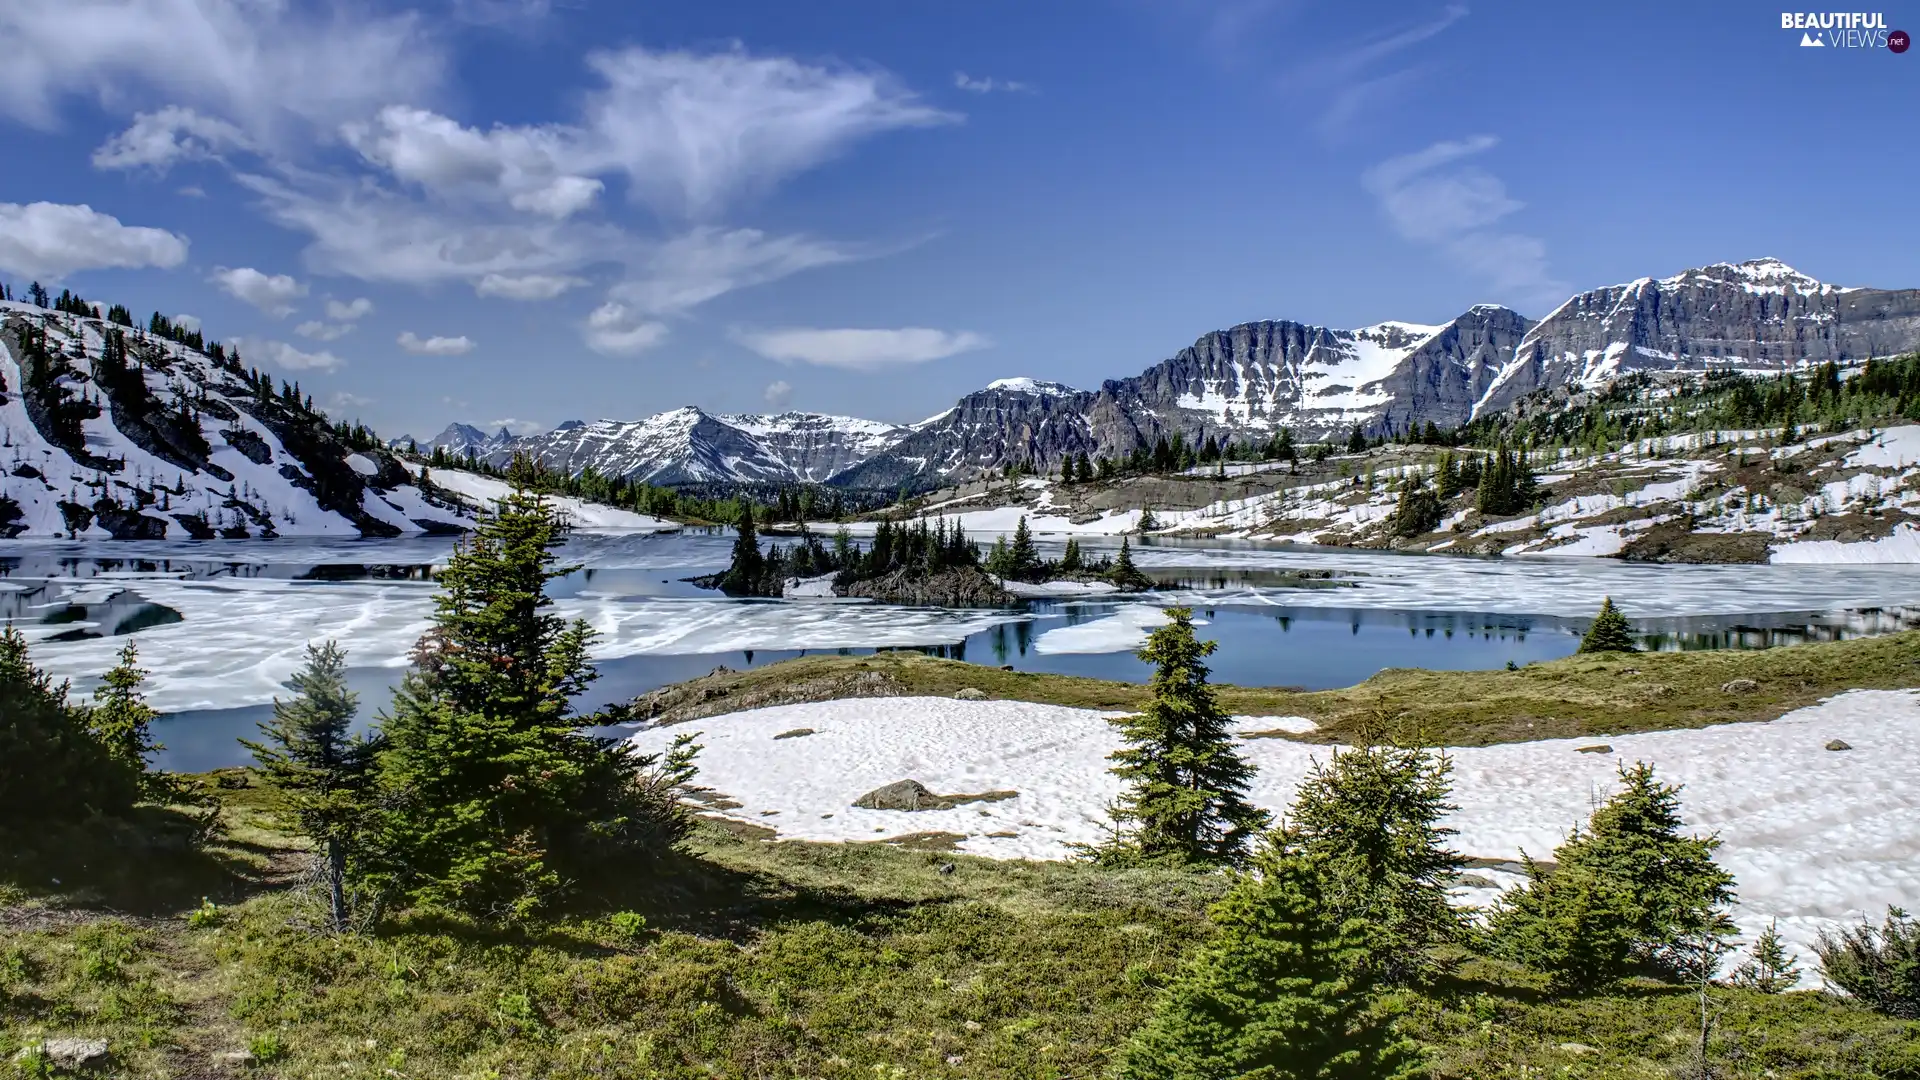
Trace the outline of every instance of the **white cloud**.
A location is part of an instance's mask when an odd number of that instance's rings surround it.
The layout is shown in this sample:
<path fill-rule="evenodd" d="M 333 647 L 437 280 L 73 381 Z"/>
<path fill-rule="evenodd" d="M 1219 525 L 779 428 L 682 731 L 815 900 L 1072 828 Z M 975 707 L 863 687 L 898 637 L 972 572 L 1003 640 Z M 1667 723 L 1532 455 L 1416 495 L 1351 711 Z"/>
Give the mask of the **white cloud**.
<path fill-rule="evenodd" d="M 308 353 L 282 342 L 262 339 L 241 338 L 233 342 L 249 360 L 260 359 L 289 371 L 313 370 L 332 371 L 344 365 L 344 360 L 327 351 Z"/>
<path fill-rule="evenodd" d="M 837 264 L 865 257 L 865 253 L 848 246 L 801 236 L 770 237 L 758 230 L 700 227 L 658 246 L 644 262 L 638 276 L 613 288 L 615 298 L 630 302 L 651 315 L 681 313 L 731 291 L 777 280 L 807 269 Z"/>
<path fill-rule="evenodd" d="M 133 124 L 94 151 L 91 161 L 96 168 L 109 169 L 149 168 L 163 173 L 175 162 L 212 158 L 229 149 L 249 147 L 251 141 L 237 126 L 215 117 L 203 116 L 191 108 L 168 106 L 154 112 L 137 114 Z"/>
<path fill-rule="evenodd" d="M 586 340 L 590 349 L 608 355 L 633 355 L 652 347 L 666 338 L 668 329 L 664 323 L 646 319 L 643 315 L 616 301 L 608 301 L 590 313 L 586 326 Z"/>
<path fill-rule="evenodd" d="M 6 62 L 0 65 L 0 112 L 41 126 L 52 126 L 61 97 L 73 94 L 101 101 L 158 100 L 211 110 L 258 137 L 283 126 L 290 117 L 330 124 L 394 100 L 418 100 L 431 94 L 443 71 L 445 54 L 430 32 L 432 23 L 418 14 L 378 15 L 359 0 L 296 4 L 269 0 L 64 0 L 53 8 L 15 2 L 0 4 L 0 41 L 8 42 Z"/>
<path fill-rule="evenodd" d="M 325 307 L 327 318 L 341 322 L 356 322 L 373 312 L 374 306 L 371 299 L 361 297 L 345 303 L 335 299 L 329 299 Z"/>
<path fill-rule="evenodd" d="M 827 329 L 793 328 L 768 331 L 735 331 L 734 339 L 761 356 L 784 363 L 796 362 L 861 371 L 869 371 L 928 362 L 989 346 L 987 338 L 971 332 L 952 332 L 935 329 L 911 327 L 899 329 Z"/>
<path fill-rule="evenodd" d="M 58 279 L 82 270 L 114 268 L 175 267 L 186 259 L 187 240 L 163 229 L 123 225 L 117 218 L 94 210 L 90 206 L 37 202 L 28 204 L 0 203 L 0 269 L 20 275 Z"/>
<path fill-rule="evenodd" d="M 251 267 L 231 268 L 220 267 L 214 273 L 211 279 L 229 294 L 276 318 L 284 317 L 294 310 L 293 302 L 307 294 L 308 286 L 287 275 L 269 275 Z"/>
<path fill-rule="evenodd" d="M 503 430 L 514 436 L 523 436 L 541 433 L 547 430 L 547 426 L 537 421 L 509 417 L 490 421 L 486 426 L 486 430 L 494 432 Z"/>
<path fill-rule="evenodd" d="M 1375 196 L 1392 227 L 1407 240 L 1436 247 L 1456 264 L 1479 276 L 1519 305 L 1549 304 L 1564 298 L 1570 287 L 1549 274 L 1545 243 L 1536 237 L 1498 231 L 1493 226 L 1525 205 L 1509 196 L 1501 179 L 1484 169 L 1464 162 L 1493 148 L 1499 141 L 1488 134 L 1461 140 L 1437 142 L 1425 148 L 1381 162 L 1363 173 L 1362 185 Z"/>
<path fill-rule="evenodd" d="M 954 86 L 959 89 L 973 93 L 986 94 L 997 92 L 1015 93 L 1030 92 L 1030 86 L 1022 82 L 985 77 L 977 78 L 971 77 L 964 72 L 956 71 L 954 75 Z"/>
<path fill-rule="evenodd" d="M 810 65 L 787 57 L 755 56 L 738 47 L 715 53 L 659 52 L 636 48 L 590 56 L 589 65 L 606 81 L 606 88 L 589 98 L 585 115 L 591 154 L 628 175 L 632 193 L 662 213 L 699 219 L 711 218 L 735 200 L 766 190 L 781 180 L 826 161 L 860 139 L 890 130 L 957 122 L 959 116 L 927 106 L 882 73 Z"/>
<path fill-rule="evenodd" d="M 767 385 L 763 392 L 763 396 L 768 406 L 776 410 L 785 410 L 791 403 L 793 391 L 793 387 L 784 380 L 778 380 Z"/>
<path fill-rule="evenodd" d="M 363 408 L 374 403 L 374 399 L 349 392 L 341 391 L 333 394 L 329 399 L 329 409 L 335 411 L 344 411 L 354 409 Z"/>
<path fill-rule="evenodd" d="M 458 356 L 471 352 L 475 347 L 475 342 L 464 336 L 453 337 L 437 336 L 421 338 L 409 330 L 400 334 L 396 342 L 408 352 L 418 355 L 449 356 Z"/>
<path fill-rule="evenodd" d="M 311 320 L 298 325 L 293 329 L 296 334 L 311 339 L 329 342 L 344 337 L 356 328 L 350 324 L 329 323 L 317 320 Z"/>
<path fill-rule="evenodd" d="M 1356 128 L 1365 113 L 1409 91 L 1418 80 L 1437 71 L 1439 65 L 1430 61 L 1406 63 L 1400 55 L 1441 33 L 1470 14 L 1465 4 L 1449 4 L 1430 18 L 1419 22 L 1373 23 L 1374 29 L 1362 38 L 1328 46 L 1305 55 L 1312 57 L 1285 74 L 1280 83 L 1283 90 L 1313 102 L 1322 110 L 1317 123 L 1320 134 L 1333 140 L 1345 137 Z"/>
<path fill-rule="evenodd" d="M 172 322 L 177 326 L 190 333 L 201 329 L 202 320 L 194 315 L 181 313 L 172 317 Z"/>
<path fill-rule="evenodd" d="M 540 274 L 510 275 L 491 273 L 482 277 L 473 287 L 478 295 L 521 301 L 541 301 L 553 299 L 572 288 L 587 283 L 584 279 L 562 275 L 546 275 Z"/>
<path fill-rule="evenodd" d="M 504 200 L 513 208 L 561 220 L 590 207 L 605 186 L 600 180 L 568 173 L 566 159 L 578 155 L 571 145 L 579 141 L 579 133 L 559 126 L 501 127 L 482 132 L 425 109 L 389 105 L 372 124 L 350 124 L 343 128 L 344 137 L 369 162 L 384 168 L 397 178 L 440 194 L 484 200 Z"/>

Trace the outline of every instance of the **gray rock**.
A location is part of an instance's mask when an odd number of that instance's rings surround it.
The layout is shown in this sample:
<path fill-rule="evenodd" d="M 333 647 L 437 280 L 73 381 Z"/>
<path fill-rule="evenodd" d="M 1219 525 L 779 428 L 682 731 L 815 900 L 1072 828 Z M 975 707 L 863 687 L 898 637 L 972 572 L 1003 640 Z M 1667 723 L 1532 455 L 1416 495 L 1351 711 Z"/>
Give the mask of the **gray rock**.
<path fill-rule="evenodd" d="M 773 739 L 780 740 L 804 737 L 809 736 L 816 733 L 815 729 L 807 728 L 797 728 L 781 732 L 773 736 Z"/>
<path fill-rule="evenodd" d="M 243 1049 L 223 1052 L 214 1056 L 215 1063 L 228 1068 L 242 1068 L 252 1065 L 255 1061 L 255 1056 L 250 1050 Z"/>
<path fill-rule="evenodd" d="M 1758 682 L 1753 679 L 1744 677 L 1731 680 L 1721 685 L 1721 692 L 1732 694 L 1739 694 L 1756 692 L 1759 688 Z"/>
<path fill-rule="evenodd" d="M 46 1040 L 37 1047 L 28 1046 L 16 1053 L 12 1060 L 18 1064 L 32 1059 L 36 1052 L 55 1068 L 71 1071 L 76 1071 L 104 1064 L 109 1055 L 109 1044 L 105 1039 L 55 1038 Z"/>
<path fill-rule="evenodd" d="M 1577 752 L 1587 754 L 1612 754 L 1613 748 L 1607 744 L 1597 744 L 1593 745 L 1580 747 L 1575 748 Z"/>
<path fill-rule="evenodd" d="M 953 863 L 944 863 L 937 868 L 937 872 L 942 875 L 950 875 L 954 873 L 957 866 Z"/>
<path fill-rule="evenodd" d="M 945 808 L 950 804 L 936 796 L 917 781 L 908 779 L 896 782 L 871 791 L 855 800 L 853 805 L 858 808 L 881 810 L 913 811 Z"/>
<path fill-rule="evenodd" d="M 1835 739 L 1828 742 L 1824 747 L 1829 751 L 1847 751 L 1852 749 L 1851 745 L 1840 739 Z"/>
<path fill-rule="evenodd" d="M 955 692 L 953 696 L 956 700 L 975 701 L 985 700 L 990 696 L 978 688 L 966 687 Z"/>

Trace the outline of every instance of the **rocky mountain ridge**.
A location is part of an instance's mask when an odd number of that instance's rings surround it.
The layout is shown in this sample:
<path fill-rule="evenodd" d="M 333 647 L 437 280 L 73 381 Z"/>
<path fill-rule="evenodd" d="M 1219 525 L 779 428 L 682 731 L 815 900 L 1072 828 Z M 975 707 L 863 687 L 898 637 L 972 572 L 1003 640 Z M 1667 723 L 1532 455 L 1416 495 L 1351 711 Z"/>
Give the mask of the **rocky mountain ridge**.
<path fill-rule="evenodd" d="M 717 416 L 689 407 L 634 422 L 602 421 L 520 439 L 490 451 L 497 462 L 526 451 L 557 468 L 598 470 L 663 484 L 808 482 L 863 489 L 931 489 L 1020 462 L 1054 472 L 1069 455 L 1118 457 L 1177 432 L 1195 445 L 1207 438 L 1263 441 L 1285 426 L 1299 443 L 1344 438 L 1355 425 L 1371 434 L 1405 432 L 1432 423 L 1443 429 L 1504 411 L 1541 394 L 1597 388 L 1629 372 L 1722 368 L 1771 373 L 1802 366 L 1898 355 L 1920 348 L 1920 290 L 1882 290 L 1828 285 L 1770 258 L 1696 268 L 1664 279 L 1643 278 L 1578 294 L 1538 322 L 1498 305 L 1478 305 L 1442 325 L 1390 321 L 1348 331 L 1283 320 L 1251 322 L 1211 333 L 1134 377 L 1108 380 L 1092 391 L 1032 378 L 1001 379 L 965 396 L 940 416 L 906 427 L 808 413 L 766 418 Z"/>

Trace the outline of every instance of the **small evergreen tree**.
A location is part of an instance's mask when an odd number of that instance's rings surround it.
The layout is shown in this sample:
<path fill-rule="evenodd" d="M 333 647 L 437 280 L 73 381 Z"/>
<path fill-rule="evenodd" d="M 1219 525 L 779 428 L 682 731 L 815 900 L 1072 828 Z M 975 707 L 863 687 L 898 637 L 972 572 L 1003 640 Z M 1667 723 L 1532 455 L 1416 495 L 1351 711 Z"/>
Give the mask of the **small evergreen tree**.
<path fill-rule="evenodd" d="M 1143 535 L 1162 527 L 1150 507 L 1142 510 L 1136 526 L 1136 531 Z"/>
<path fill-rule="evenodd" d="M 1326 879 L 1302 856 L 1264 853 L 1254 874 L 1244 875 L 1210 913 L 1217 932 L 1162 997 L 1152 1015 L 1121 1050 L 1113 1074 L 1120 1080 L 1391 1080 L 1421 1075 L 1416 1044 L 1395 1032 L 1392 1015 L 1368 974 L 1369 928 L 1362 920 L 1340 920 L 1330 913 L 1337 907 L 1324 892 Z"/>
<path fill-rule="evenodd" d="M 721 588 L 730 595 L 755 595 L 762 591 L 765 576 L 765 562 L 759 547 L 753 513 L 754 505 L 751 500 L 743 500 L 736 524 L 736 535 L 729 568 L 721 582 Z"/>
<path fill-rule="evenodd" d="M 357 847 L 374 816 L 370 798 L 377 755 L 384 743 L 378 738 L 353 737 L 350 730 L 357 711 L 357 696 L 347 689 L 345 678 L 346 655 L 333 640 L 319 646 L 308 645 L 308 664 L 289 681 L 297 696 L 286 701 L 275 698 L 272 721 L 259 724 L 263 739 L 258 742 L 242 740 L 260 765 L 267 787 L 279 793 L 284 822 L 316 845 L 324 862 L 332 929 L 342 933 L 348 926 L 347 880 Z"/>
<path fill-rule="evenodd" d="M 1444 515 L 1442 505 L 1432 490 L 1422 483 L 1409 479 L 1402 487 L 1393 519 L 1393 530 L 1396 535 L 1404 537 L 1420 536 L 1438 527 Z"/>
<path fill-rule="evenodd" d="M 609 861 L 661 855 L 683 838 L 690 824 L 678 802 L 679 788 L 692 773 L 690 742 L 661 758 L 636 755 L 629 744 L 579 733 L 594 720 L 573 715 L 571 702 L 596 677 L 587 657 L 594 632 L 583 622 L 568 624 L 552 612 L 546 585 L 572 569 L 555 565 L 564 527 L 551 503 L 518 489 L 484 515 L 441 572 L 433 627 L 414 648 L 413 662 L 381 723 L 389 747 L 380 755 L 379 782 L 384 802 L 378 848 L 383 861 L 375 882 L 405 899 L 486 916 L 522 917 L 535 911 L 584 873 L 604 871 Z"/>
<path fill-rule="evenodd" d="M 1350 431 L 1346 445 L 1347 453 L 1359 453 L 1366 450 L 1368 442 L 1364 428 L 1360 424 L 1355 424 Z"/>
<path fill-rule="evenodd" d="M 1680 975 L 1695 948 L 1686 939 L 1704 929 L 1720 936 L 1730 931 L 1722 912 L 1733 900 L 1733 878 L 1712 860 L 1718 837 L 1683 836 L 1677 787 L 1658 782 L 1651 765 L 1620 766 L 1624 789 L 1594 812 L 1585 833 L 1576 830 L 1555 852 L 1556 869 L 1550 873 L 1528 860 L 1528 885 L 1504 894 L 1490 926 L 1496 952 L 1549 974 L 1568 989 L 1594 989 L 1641 966 L 1669 976 Z"/>
<path fill-rule="evenodd" d="M 1246 801 L 1245 794 L 1256 770 L 1238 754 L 1229 717 L 1215 701 L 1204 660 L 1218 645 L 1195 637 L 1190 608 L 1168 608 L 1168 624 L 1155 630 L 1137 656 L 1157 669 L 1150 682 L 1151 699 L 1141 713 L 1112 720 L 1128 746 L 1111 754 L 1112 771 L 1127 786 L 1118 804 L 1109 809 L 1118 833 L 1111 844 L 1092 853 L 1106 863 L 1164 862 L 1179 865 L 1217 865 L 1238 863 L 1249 840 L 1269 823 L 1269 815 Z"/>
<path fill-rule="evenodd" d="M 1625 652 L 1637 652 L 1638 648 L 1631 635 L 1628 622 L 1612 603 L 1610 597 L 1605 597 L 1601 608 L 1578 648 L 1578 653 Z"/>
<path fill-rule="evenodd" d="M 1076 538 L 1069 537 L 1060 564 L 1060 569 L 1065 572 L 1079 572 L 1083 567 L 1083 555 Z"/>
<path fill-rule="evenodd" d="M 1020 515 L 1009 550 L 1010 570 L 1005 576 L 1020 580 L 1032 580 L 1039 576 L 1044 567 L 1028 525 L 1026 515 Z"/>
<path fill-rule="evenodd" d="M 1110 582 L 1124 590 L 1138 591 L 1152 588 L 1152 580 L 1138 569 L 1131 556 L 1129 540 L 1123 535 L 1122 545 L 1107 576 Z"/>
<path fill-rule="evenodd" d="M 1302 782 L 1277 841 L 1291 851 L 1304 855 L 1329 879 L 1324 891 L 1336 917 L 1364 920 L 1375 927 L 1375 970 L 1402 981 L 1422 971 L 1427 948 L 1456 938 L 1464 926 L 1447 895 L 1466 859 L 1446 844 L 1455 831 L 1440 824 L 1457 807 L 1449 803 L 1451 761 L 1420 748 L 1371 745 L 1336 753 L 1328 764 L 1314 763 L 1311 774 Z"/>
<path fill-rule="evenodd" d="M 1814 947 L 1824 979 L 1877 1011 L 1899 1019 L 1920 1020 L 1920 925 L 1904 909 L 1890 908 L 1882 926 L 1877 928 L 1863 919 L 1860 925 L 1832 934 L 1822 933 Z"/>
<path fill-rule="evenodd" d="M 0 832 L 79 822 L 96 814 L 125 814 L 142 796 L 142 772 L 94 736 L 86 709 L 68 700 L 68 684 L 55 682 L 31 663 L 26 638 L 10 625 L 0 629 Z"/>
<path fill-rule="evenodd" d="M 148 672 L 138 666 L 137 646 L 130 638 L 118 653 L 118 663 L 105 674 L 88 715 L 94 735 L 115 759 L 139 778 L 142 798 L 165 802 L 179 795 L 172 777 L 149 768 L 149 758 L 164 747 L 153 740 L 150 723 L 159 716 L 146 702 L 142 691 Z"/>
<path fill-rule="evenodd" d="M 1750 958 L 1733 972 L 1732 980 L 1736 986 L 1770 994 L 1780 993 L 1791 989 L 1798 983 L 1801 973 L 1794 956 L 1786 947 L 1778 935 L 1776 923 L 1771 922 L 1751 949 Z"/>

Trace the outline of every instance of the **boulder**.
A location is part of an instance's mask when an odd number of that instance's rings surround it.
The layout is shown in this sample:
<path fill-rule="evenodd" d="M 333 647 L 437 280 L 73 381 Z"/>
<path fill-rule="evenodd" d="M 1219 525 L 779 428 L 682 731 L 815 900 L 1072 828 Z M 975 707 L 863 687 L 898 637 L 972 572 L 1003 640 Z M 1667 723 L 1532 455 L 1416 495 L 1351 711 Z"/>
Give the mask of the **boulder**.
<path fill-rule="evenodd" d="M 965 687 L 954 693 L 953 697 L 958 700 L 971 701 L 987 700 L 988 696 L 984 691 L 973 687 Z"/>
<path fill-rule="evenodd" d="M 1851 745 L 1840 739 L 1835 739 L 1830 741 L 1825 745 L 1825 749 L 1829 751 L 1847 751 L 1852 749 Z"/>
<path fill-rule="evenodd" d="M 1597 745 L 1584 746 L 1575 748 L 1576 752 L 1588 754 L 1612 754 L 1613 748 L 1607 744 L 1595 744 Z"/>
<path fill-rule="evenodd" d="M 816 733 L 815 729 L 807 728 L 797 728 L 781 732 L 773 736 L 773 739 L 780 740 L 809 736 Z"/>
<path fill-rule="evenodd" d="M 945 808 L 950 804 L 936 796 L 918 782 L 910 779 L 896 782 L 871 791 L 855 800 L 853 806 L 864 809 L 913 811 Z"/>
<path fill-rule="evenodd" d="M 1721 689 L 1723 693 L 1736 694 L 1751 693 L 1759 690 L 1759 684 L 1753 678 L 1735 678 L 1721 685 Z"/>
<path fill-rule="evenodd" d="M 17 1063 L 25 1063 L 37 1055 L 58 1070 L 77 1071 L 104 1064 L 109 1055 L 109 1045 L 105 1039 L 52 1038 L 36 1047 L 30 1045 L 16 1053 L 12 1060 Z"/>

